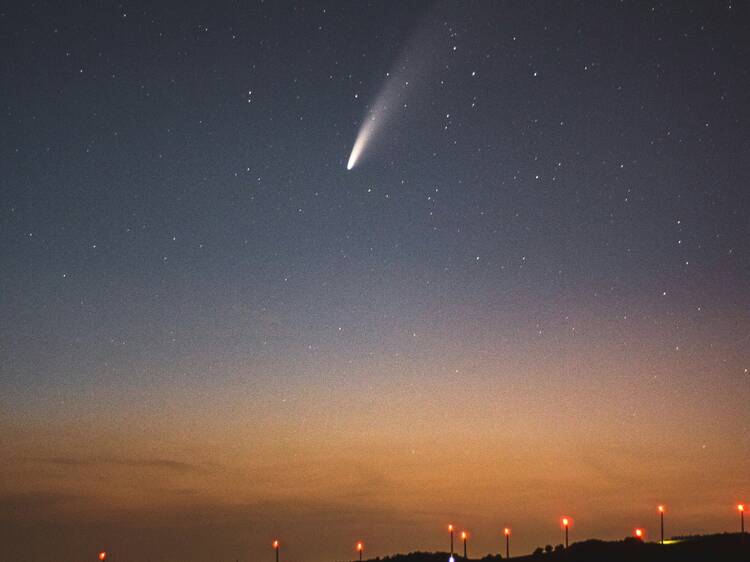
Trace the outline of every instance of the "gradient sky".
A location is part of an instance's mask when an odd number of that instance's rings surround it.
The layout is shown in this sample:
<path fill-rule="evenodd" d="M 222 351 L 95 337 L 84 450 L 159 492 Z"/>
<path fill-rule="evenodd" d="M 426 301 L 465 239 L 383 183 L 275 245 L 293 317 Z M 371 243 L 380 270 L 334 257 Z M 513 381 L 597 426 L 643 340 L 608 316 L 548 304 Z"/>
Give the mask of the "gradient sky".
<path fill-rule="evenodd" d="M 13 2 L 0 8 L 0 554 L 1 560 L 81 562 L 108 548 L 114 561 L 189 562 L 272 559 L 271 539 L 282 540 L 284 562 L 320 562 L 353 558 L 355 540 L 365 540 L 368 556 L 448 548 L 446 523 L 471 531 L 470 554 L 498 552 L 503 526 L 512 526 L 514 553 L 561 541 L 559 516 L 573 516 L 572 538 L 622 538 L 638 524 L 656 538 L 659 502 L 668 505 L 667 534 L 736 530 L 736 501 L 750 501 L 750 9 L 746 2 L 473 2 L 470 6 L 424 2 L 172 2 Z M 345 168 L 358 131 L 382 91 L 399 92 L 380 133 L 351 172 Z"/>

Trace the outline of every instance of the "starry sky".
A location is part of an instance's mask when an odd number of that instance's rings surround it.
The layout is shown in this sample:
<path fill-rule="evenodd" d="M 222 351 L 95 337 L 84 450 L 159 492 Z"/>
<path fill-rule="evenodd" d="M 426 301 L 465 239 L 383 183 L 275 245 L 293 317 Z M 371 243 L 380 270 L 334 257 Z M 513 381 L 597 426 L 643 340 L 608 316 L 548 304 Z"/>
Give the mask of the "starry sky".
<path fill-rule="evenodd" d="M 448 548 L 447 522 L 471 531 L 470 555 L 500 551 L 503 526 L 512 526 L 515 553 L 560 541 L 559 516 L 572 516 L 571 538 L 622 538 L 638 525 L 658 534 L 657 503 L 668 505 L 667 534 L 734 530 L 737 500 L 750 501 L 750 76 L 750 6 L 745 2 L 282 2 L 9 2 L 0 9 L 0 559 L 83 561 L 108 548 L 115 560 L 185 561 L 272 559 L 271 540 L 282 540 L 284 560 L 319 562 L 352 558 L 355 541 L 364 540 L 367 556 Z M 384 95 L 389 99 L 378 130 L 351 171 L 346 166 L 361 124 L 378 111 Z"/>

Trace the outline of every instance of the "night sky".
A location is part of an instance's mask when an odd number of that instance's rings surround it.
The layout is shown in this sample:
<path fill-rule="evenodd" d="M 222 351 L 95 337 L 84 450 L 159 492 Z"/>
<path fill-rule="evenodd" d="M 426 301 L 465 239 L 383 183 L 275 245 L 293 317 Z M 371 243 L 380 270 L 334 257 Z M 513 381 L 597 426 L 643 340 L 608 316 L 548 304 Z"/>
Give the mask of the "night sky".
<path fill-rule="evenodd" d="M 562 541 L 558 517 L 573 516 L 572 539 L 625 537 L 636 524 L 658 534 L 657 503 L 668 505 L 667 534 L 736 530 L 736 502 L 750 498 L 750 6 L 746 1 L 689 2 L 266 2 L 10 2 L 0 9 L 0 560 L 92 561 L 99 550 L 109 549 L 115 562 L 270 561 L 272 539 L 281 539 L 283 561 L 320 562 L 353 558 L 357 539 L 366 543 L 366 557 L 415 550 L 448 550 L 447 522 L 471 531 L 470 555 L 500 551 L 503 526 L 512 526 L 515 553 Z M 346 168 L 361 126 L 375 119 L 378 125 L 351 171 Z"/>

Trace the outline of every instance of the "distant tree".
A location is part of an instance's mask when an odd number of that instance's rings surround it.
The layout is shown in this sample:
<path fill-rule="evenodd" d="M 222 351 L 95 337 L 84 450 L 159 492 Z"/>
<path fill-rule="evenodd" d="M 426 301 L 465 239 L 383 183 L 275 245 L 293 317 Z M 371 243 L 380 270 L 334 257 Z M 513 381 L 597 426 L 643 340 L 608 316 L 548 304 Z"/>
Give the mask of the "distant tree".
<path fill-rule="evenodd" d="M 561 544 L 559 544 L 555 546 L 554 551 L 556 552 L 560 552 L 564 551 L 564 546 Z"/>
<path fill-rule="evenodd" d="M 553 552 L 553 546 L 549 544 L 544 547 L 544 549 L 545 553 L 549 554 L 549 553 Z"/>
<path fill-rule="evenodd" d="M 536 557 L 538 557 L 544 554 L 544 550 L 542 547 L 538 547 L 533 551 L 532 555 Z"/>

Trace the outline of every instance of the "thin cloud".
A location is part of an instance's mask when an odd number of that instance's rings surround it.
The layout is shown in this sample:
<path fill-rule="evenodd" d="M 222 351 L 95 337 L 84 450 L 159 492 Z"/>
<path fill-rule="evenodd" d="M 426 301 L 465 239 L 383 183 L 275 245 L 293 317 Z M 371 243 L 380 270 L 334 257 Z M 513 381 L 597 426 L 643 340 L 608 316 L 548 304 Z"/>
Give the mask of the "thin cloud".
<path fill-rule="evenodd" d="M 102 457 L 84 458 L 61 456 L 42 459 L 42 461 L 53 465 L 69 467 L 95 467 L 108 466 L 134 468 L 152 468 L 184 473 L 193 472 L 200 472 L 204 469 L 198 465 L 169 459 L 158 458 L 132 459 L 112 457 Z"/>

